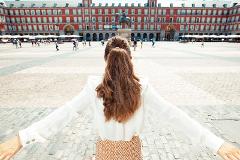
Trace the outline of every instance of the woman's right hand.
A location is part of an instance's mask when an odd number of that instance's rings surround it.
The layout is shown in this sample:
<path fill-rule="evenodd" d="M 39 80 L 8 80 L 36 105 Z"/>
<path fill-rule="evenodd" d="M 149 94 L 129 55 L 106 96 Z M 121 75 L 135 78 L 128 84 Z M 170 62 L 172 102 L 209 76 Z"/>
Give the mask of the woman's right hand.
<path fill-rule="evenodd" d="M 16 136 L 12 138 L 1 144 L 0 145 L 0 160 L 10 160 L 10 158 L 12 158 L 22 147 L 19 136 Z"/>
<path fill-rule="evenodd" d="M 218 154 L 225 160 L 240 160 L 240 149 L 237 147 L 225 142 L 220 148 L 219 147 Z"/>

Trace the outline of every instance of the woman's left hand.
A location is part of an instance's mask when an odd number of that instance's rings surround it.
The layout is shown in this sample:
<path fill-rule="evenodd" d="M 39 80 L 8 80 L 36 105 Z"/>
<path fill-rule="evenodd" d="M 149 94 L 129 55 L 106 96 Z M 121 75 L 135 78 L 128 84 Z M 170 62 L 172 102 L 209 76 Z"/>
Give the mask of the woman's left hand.
<path fill-rule="evenodd" d="M 234 146 L 229 143 L 225 143 L 219 148 L 218 153 L 224 160 L 240 160 L 240 149 L 235 146 Z"/>
<path fill-rule="evenodd" d="M 20 142 L 19 136 L 16 136 L 12 138 L 1 144 L 0 145 L 0 160 L 8 160 L 14 156 L 22 147 L 21 143 Z"/>

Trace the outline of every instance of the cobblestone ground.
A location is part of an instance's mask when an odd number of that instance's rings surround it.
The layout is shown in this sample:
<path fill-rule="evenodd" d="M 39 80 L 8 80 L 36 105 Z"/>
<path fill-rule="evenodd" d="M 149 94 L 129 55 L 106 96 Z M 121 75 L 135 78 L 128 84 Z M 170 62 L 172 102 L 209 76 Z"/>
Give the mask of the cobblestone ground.
<path fill-rule="evenodd" d="M 144 43 L 143 49 L 137 48 L 136 52 L 133 51 L 135 68 L 137 73 L 149 77 L 150 81 L 153 85 L 164 98 L 183 110 L 204 126 L 208 128 L 217 135 L 230 142 L 239 145 L 240 140 L 240 61 L 239 44 L 227 43 L 206 43 L 205 48 L 201 48 L 199 43 L 180 44 L 176 42 L 161 42 L 156 44 L 155 48 L 152 48 L 150 43 Z M 100 46 L 100 43 L 92 43 L 91 47 L 82 47 L 77 51 L 72 51 L 72 43 L 60 44 L 60 51 L 56 52 L 53 44 L 37 47 L 33 47 L 29 44 L 23 44 L 23 48 L 17 50 L 10 44 L 0 44 L 0 143 L 16 134 L 18 130 L 22 129 L 46 116 L 55 109 L 68 101 L 82 89 L 88 75 L 98 75 L 103 73 L 104 69 L 104 63 L 103 58 L 104 48 Z M 95 143 L 98 138 L 93 128 L 91 115 L 89 110 L 85 110 L 79 117 L 44 144 L 35 144 L 23 149 L 15 156 L 14 160 L 87 160 L 94 156 L 95 150 Z M 216 156 L 207 148 L 201 145 L 196 147 L 177 130 L 159 121 L 160 119 L 157 114 L 150 113 L 143 133 L 141 137 L 143 144 L 143 152 L 144 160 L 172 160 L 176 159 L 181 160 L 221 160 Z"/>

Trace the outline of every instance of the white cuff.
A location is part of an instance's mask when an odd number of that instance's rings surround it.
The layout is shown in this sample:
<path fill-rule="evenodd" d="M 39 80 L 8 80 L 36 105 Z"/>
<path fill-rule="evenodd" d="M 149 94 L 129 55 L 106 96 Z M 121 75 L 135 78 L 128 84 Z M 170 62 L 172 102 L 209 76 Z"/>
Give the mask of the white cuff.
<path fill-rule="evenodd" d="M 19 131 L 19 136 L 22 147 L 24 148 L 29 145 L 38 142 L 44 143 L 47 140 L 45 139 L 36 133 L 37 132 L 31 131 L 30 127 L 25 129 Z"/>

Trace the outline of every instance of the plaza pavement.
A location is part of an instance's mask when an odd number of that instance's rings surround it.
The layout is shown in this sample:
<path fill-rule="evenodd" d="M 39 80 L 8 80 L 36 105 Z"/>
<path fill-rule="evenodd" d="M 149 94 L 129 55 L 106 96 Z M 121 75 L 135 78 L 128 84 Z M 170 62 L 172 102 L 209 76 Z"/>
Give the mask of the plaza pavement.
<path fill-rule="evenodd" d="M 205 47 L 201 48 L 200 43 L 195 43 L 181 44 L 177 42 L 157 42 L 155 48 L 151 48 L 151 43 L 145 42 L 142 50 L 138 46 L 137 51 L 133 51 L 134 63 L 136 72 L 140 75 L 147 76 L 152 84 L 164 98 L 183 110 L 193 118 L 216 134 L 224 139 L 238 146 L 240 142 L 240 49 L 240 45 L 232 43 L 205 43 Z M 11 44 L 0 44 L 0 143 L 16 134 L 19 129 L 22 129 L 46 116 L 55 109 L 63 105 L 73 97 L 80 92 L 86 80 L 88 75 L 101 75 L 104 70 L 104 63 L 103 59 L 104 47 L 100 46 L 100 42 L 95 42 L 90 46 L 82 47 L 81 43 L 78 51 L 72 51 L 72 43 L 67 43 L 59 45 L 60 51 L 56 53 L 54 44 L 32 47 L 31 44 L 23 44 L 23 48 L 17 49 Z M 48 143 L 31 145 L 20 151 L 13 160 L 88 160 L 94 155 L 95 149 L 95 143 L 98 138 L 94 130 L 92 123 L 91 113 L 87 109 L 84 113 L 80 114 L 78 118 L 68 125 L 55 136 L 51 137 Z M 161 122 L 157 114 L 150 113 L 143 133 L 141 136 L 143 144 L 143 152 L 144 160 L 172 160 L 176 159 L 181 160 L 220 160 L 219 156 L 214 156 L 209 149 L 201 145 L 196 147 L 177 130 Z"/>

